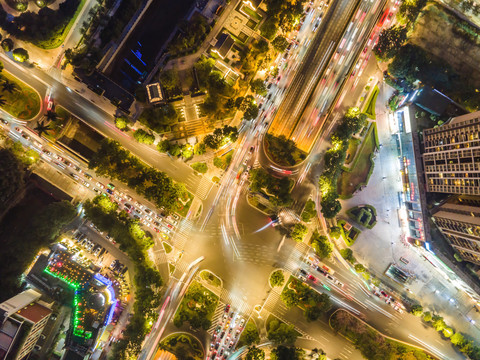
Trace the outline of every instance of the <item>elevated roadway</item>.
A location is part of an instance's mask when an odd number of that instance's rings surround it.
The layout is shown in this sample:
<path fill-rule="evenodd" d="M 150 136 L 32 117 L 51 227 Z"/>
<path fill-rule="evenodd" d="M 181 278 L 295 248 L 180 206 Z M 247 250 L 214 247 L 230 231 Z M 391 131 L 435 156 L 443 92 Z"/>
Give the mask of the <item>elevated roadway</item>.
<path fill-rule="evenodd" d="M 313 40 L 303 60 L 299 66 L 294 78 L 288 89 L 284 99 L 280 105 L 268 131 L 271 134 L 277 136 L 283 135 L 288 138 L 291 138 L 294 131 L 308 102 L 329 62 L 329 61 L 346 29 L 352 17 L 361 1 L 341 0 L 333 0 L 322 20 L 316 35 Z M 307 143 L 300 149 L 309 153 L 312 143 L 309 147 Z"/>

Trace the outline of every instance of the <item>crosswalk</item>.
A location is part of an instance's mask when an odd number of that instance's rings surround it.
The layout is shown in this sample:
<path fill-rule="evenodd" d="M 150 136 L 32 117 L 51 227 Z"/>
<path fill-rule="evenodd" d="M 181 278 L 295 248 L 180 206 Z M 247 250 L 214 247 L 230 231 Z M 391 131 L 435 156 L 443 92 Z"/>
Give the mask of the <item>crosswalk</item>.
<path fill-rule="evenodd" d="M 193 230 L 193 225 L 194 227 L 193 221 L 188 219 L 183 219 L 179 224 L 178 229 L 174 235 L 172 241 L 176 249 L 184 249 L 184 245 L 185 246 L 188 239 L 191 238 L 191 234 Z"/>
<path fill-rule="evenodd" d="M 229 303 L 231 307 L 231 310 L 240 315 L 244 318 L 248 319 L 253 309 L 254 308 L 242 299 L 235 296 L 230 293 L 224 288 L 222 288 L 219 301 L 214 313 L 212 317 L 212 322 L 210 327 L 206 332 L 212 335 L 224 314 L 225 306 Z"/>
<path fill-rule="evenodd" d="M 213 184 L 209 179 L 204 176 L 198 175 L 191 173 L 186 179 L 185 183 L 188 184 L 189 189 L 192 189 L 195 195 L 202 200 L 206 199 L 213 186 Z"/>
<path fill-rule="evenodd" d="M 298 263 L 299 259 L 303 259 L 310 249 L 308 245 L 302 242 L 296 244 L 293 250 L 290 254 L 286 262 L 285 263 L 285 269 L 293 273 L 298 269 Z"/>

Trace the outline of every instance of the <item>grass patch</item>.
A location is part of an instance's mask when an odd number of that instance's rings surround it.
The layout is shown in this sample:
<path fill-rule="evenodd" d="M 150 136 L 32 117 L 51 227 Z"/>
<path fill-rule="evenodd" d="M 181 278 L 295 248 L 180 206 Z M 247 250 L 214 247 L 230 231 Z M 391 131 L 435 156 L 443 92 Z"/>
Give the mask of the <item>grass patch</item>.
<path fill-rule="evenodd" d="M 248 15 L 250 17 L 258 21 L 259 22 L 263 19 L 261 15 L 254 11 L 250 8 L 246 6 L 242 6 L 241 11 L 242 11 Z"/>
<path fill-rule="evenodd" d="M 196 171 L 200 173 L 204 174 L 208 171 L 208 167 L 206 163 L 204 162 L 196 162 L 192 164 L 191 163 L 191 167 Z"/>
<path fill-rule="evenodd" d="M 200 277 L 205 281 L 211 285 L 216 287 L 220 287 L 221 286 L 221 282 L 220 278 L 219 278 L 211 272 L 207 270 L 204 270 L 200 272 Z"/>
<path fill-rule="evenodd" d="M 345 164 L 349 164 L 354 160 L 357 150 L 359 143 L 360 145 L 360 140 L 356 138 L 351 138 L 349 141 L 348 147 L 346 155 Z"/>
<path fill-rule="evenodd" d="M 246 345 L 247 345 L 248 340 L 247 339 L 248 334 L 246 333 L 250 331 L 246 331 L 248 330 L 256 330 L 258 334 L 258 329 L 254 321 L 250 319 L 249 320 L 245 326 L 244 331 L 241 333 L 239 341 L 236 347 L 238 349 Z M 274 315 L 269 315 L 272 316 Z"/>
<path fill-rule="evenodd" d="M 159 345 L 159 349 L 167 351 L 173 354 L 178 358 L 192 359 L 197 360 L 204 360 L 204 353 L 202 349 L 202 346 L 199 341 L 190 335 L 185 333 L 181 334 L 174 334 L 170 335 L 163 339 Z"/>
<path fill-rule="evenodd" d="M 373 170 L 374 164 L 373 157 L 376 144 L 375 129 L 376 125 L 372 123 L 365 137 L 354 163 L 350 169 L 344 169 L 338 180 L 337 184 L 338 194 L 342 197 L 348 197 L 350 196 L 363 185 L 366 185 Z"/>
<path fill-rule="evenodd" d="M 166 253 L 167 254 L 168 254 L 173 250 L 171 246 L 166 242 L 162 242 L 164 249 Z"/>
<path fill-rule="evenodd" d="M 379 89 L 376 85 L 370 96 L 366 104 L 364 111 L 363 111 L 365 115 L 371 119 L 375 120 L 376 119 L 375 108 L 377 98 L 379 93 Z"/>
<path fill-rule="evenodd" d="M 219 299 L 214 293 L 207 289 L 199 283 L 194 280 L 189 287 L 177 310 L 173 320 L 176 327 L 181 327 L 184 322 L 189 322 L 193 329 L 197 329 L 202 328 L 206 331 L 211 325 L 211 319 L 213 315 Z"/>
<path fill-rule="evenodd" d="M 43 133 L 44 137 L 54 142 L 59 138 L 64 127 L 66 126 L 73 115 L 64 108 L 58 105 L 55 109 L 55 113 L 57 114 L 57 118 L 49 123 L 48 120 L 44 120 L 46 125 L 48 123 L 48 125 L 49 130 Z"/>
<path fill-rule="evenodd" d="M 172 264 L 169 263 L 168 266 L 169 264 L 169 273 L 172 274 L 173 274 L 174 270 L 175 272 L 176 267 Z"/>
<path fill-rule="evenodd" d="M 1 108 L 14 117 L 23 120 L 28 120 L 33 118 L 40 112 L 40 102 L 41 100 L 38 94 L 29 86 L 5 70 L 4 69 L 0 75 L 0 80 L 3 84 L 4 80 L 15 84 L 15 88 L 11 93 L 7 91 L 0 91 L 0 96 L 5 100 L 5 104 L 0 106 Z"/>
<path fill-rule="evenodd" d="M 346 230 L 343 225 L 346 225 L 346 221 L 342 220 L 339 220 L 337 224 L 340 228 L 340 230 L 342 238 L 347 245 L 348 246 L 352 246 L 358 237 L 358 236 L 361 232 L 360 230 L 356 228 L 352 225 L 350 229 Z"/>
<path fill-rule="evenodd" d="M 187 215 L 191 205 L 194 198 L 193 194 L 189 193 L 188 191 L 183 199 L 177 199 L 177 204 L 176 202 L 177 210 L 176 212 L 181 216 L 184 217 Z"/>

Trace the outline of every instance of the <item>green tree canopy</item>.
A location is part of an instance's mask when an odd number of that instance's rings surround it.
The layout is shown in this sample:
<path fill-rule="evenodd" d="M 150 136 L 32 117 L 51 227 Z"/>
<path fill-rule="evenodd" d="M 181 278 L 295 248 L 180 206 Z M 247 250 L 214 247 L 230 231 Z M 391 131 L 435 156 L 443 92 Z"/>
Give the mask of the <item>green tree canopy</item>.
<path fill-rule="evenodd" d="M 149 145 L 153 144 L 155 140 L 155 136 L 153 134 L 142 129 L 137 129 L 134 133 L 133 135 L 136 140 L 141 143 L 143 143 Z"/>
<path fill-rule="evenodd" d="M 248 321 L 242 333 L 241 337 L 244 343 L 248 346 L 259 343 L 260 339 L 260 338 L 257 327 L 253 321 Z"/>
<path fill-rule="evenodd" d="M 272 44 L 275 50 L 279 52 L 284 52 L 289 44 L 287 40 L 284 36 L 279 35 L 275 37 L 275 38 L 272 42 Z"/>
<path fill-rule="evenodd" d="M 329 258 L 333 250 L 333 244 L 329 241 L 327 237 L 319 234 L 318 231 L 315 230 L 311 238 L 311 245 L 317 255 L 321 258 Z"/>
<path fill-rule="evenodd" d="M 304 238 L 307 233 L 308 229 L 307 228 L 304 224 L 298 223 L 294 225 L 292 230 L 290 234 L 290 236 L 294 241 L 298 242 L 302 242 Z"/>
<path fill-rule="evenodd" d="M 296 340 L 299 334 L 295 330 L 293 325 L 288 325 L 275 319 L 269 322 L 268 332 L 267 336 L 269 340 L 276 344 L 293 344 Z"/>
<path fill-rule="evenodd" d="M 267 94 L 267 89 L 264 80 L 260 79 L 256 79 L 251 81 L 250 86 L 252 91 L 259 95 L 264 96 Z"/>
<path fill-rule="evenodd" d="M 284 284 L 285 278 L 282 270 L 277 270 L 272 273 L 270 277 L 270 283 L 272 287 L 278 286 L 282 286 Z"/>
<path fill-rule="evenodd" d="M 411 313 L 415 316 L 419 317 L 423 315 L 423 307 L 421 305 L 417 304 L 414 304 L 411 309 Z"/>
<path fill-rule="evenodd" d="M 265 352 L 261 349 L 255 347 L 255 346 L 251 346 L 253 347 L 250 347 L 245 357 L 246 360 L 264 360 L 265 358 Z"/>
<path fill-rule="evenodd" d="M 22 48 L 18 48 L 14 49 L 12 54 L 14 59 L 15 60 L 19 62 L 24 62 L 28 60 L 29 58 L 29 56 L 28 51 Z"/>
<path fill-rule="evenodd" d="M 385 29 L 381 32 L 377 43 L 373 50 L 378 59 L 383 60 L 387 60 L 393 58 L 406 40 L 407 36 L 407 28 L 396 25 L 389 28 Z"/>

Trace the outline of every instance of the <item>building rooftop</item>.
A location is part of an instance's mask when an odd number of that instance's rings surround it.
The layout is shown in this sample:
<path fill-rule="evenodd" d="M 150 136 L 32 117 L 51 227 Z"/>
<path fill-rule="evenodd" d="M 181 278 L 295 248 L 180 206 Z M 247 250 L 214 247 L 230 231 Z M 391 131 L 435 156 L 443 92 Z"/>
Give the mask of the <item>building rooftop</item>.
<path fill-rule="evenodd" d="M 235 42 L 233 38 L 228 34 L 224 33 L 222 33 L 217 37 L 217 41 L 215 47 L 215 51 L 220 57 L 225 58 Z"/>
<path fill-rule="evenodd" d="M 16 312 L 27 305 L 38 300 L 42 295 L 33 289 L 29 289 L 7 300 L 0 304 L 0 309 L 4 310 L 7 316 L 9 316 Z"/>
<path fill-rule="evenodd" d="M 163 101 L 164 99 L 163 93 L 159 83 L 157 82 L 158 83 L 153 83 L 146 86 L 147 93 L 148 97 L 150 103 L 155 103 Z"/>
<path fill-rule="evenodd" d="M 48 316 L 52 313 L 52 310 L 44 306 L 37 303 L 32 303 L 17 311 L 16 314 L 21 317 L 31 322 L 36 323 L 40 321 L 44 318 Z"/>

